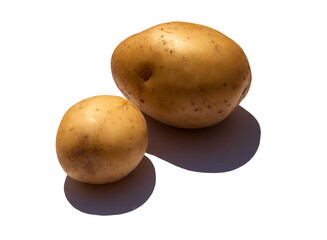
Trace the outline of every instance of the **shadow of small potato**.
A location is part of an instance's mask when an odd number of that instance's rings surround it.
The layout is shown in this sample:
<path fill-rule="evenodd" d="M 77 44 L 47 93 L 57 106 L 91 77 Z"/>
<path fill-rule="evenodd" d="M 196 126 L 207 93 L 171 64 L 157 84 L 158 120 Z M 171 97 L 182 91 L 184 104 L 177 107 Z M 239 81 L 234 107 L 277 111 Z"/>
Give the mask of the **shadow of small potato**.
<path fill-rule="evenodd" d="M 129 212 L 136 209 L 145 203 L 149 198 L 154 190 L 156 179 L 154 166 L 148 158 L 144 156 L 140 163 L 134 171 L 124 178 L 116 182 L 107 184 L 98 184 L 100 185 L 82 183 L 74 180 L 68 176 L 65 181 L 64 190 L 66 197 L 73 207 L 85 213 L 99 215 L 114 215 Z"/>

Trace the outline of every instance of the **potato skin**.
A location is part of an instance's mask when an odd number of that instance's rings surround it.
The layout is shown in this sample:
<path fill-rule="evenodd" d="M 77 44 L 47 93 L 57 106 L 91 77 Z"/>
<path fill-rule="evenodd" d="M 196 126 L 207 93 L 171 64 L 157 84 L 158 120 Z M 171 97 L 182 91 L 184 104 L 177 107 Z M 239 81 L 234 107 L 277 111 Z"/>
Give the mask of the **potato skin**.
<path fill-rule="evenodd" d="M 56 139 L 56 146 L 57 156 L 60 163 L 65 172 L 72 178 L 78 181 L 93 184 L 102 184 L 116 181 L 124 177 L 134 170 L 143 157 L 147 147 L 148 139 L 147 127 L 146 122 L 142 113 L 134 104 L 127 100 L 117 96 L 102 95 L 85 99 L 72 106 L 64 115 L 58 129 Z"/>
<path fill-rule="evenodd" d="M 246 95 L 251 83 L 251 69 L 247 58 L 244 52 L 234 41 L 214 29 L 198 24 L 182 22 L 171 22 L 157 25 L 130 37 L 120 43 L 113 52 L 111 63 L 112 74 L 116 84 L 125 97 L 134 103 L 145 113 L 155 119 L 169 125 L 184 128 L 198 128 L 207 127 L 218 123 L 227 117 L 238 105 Z"/>

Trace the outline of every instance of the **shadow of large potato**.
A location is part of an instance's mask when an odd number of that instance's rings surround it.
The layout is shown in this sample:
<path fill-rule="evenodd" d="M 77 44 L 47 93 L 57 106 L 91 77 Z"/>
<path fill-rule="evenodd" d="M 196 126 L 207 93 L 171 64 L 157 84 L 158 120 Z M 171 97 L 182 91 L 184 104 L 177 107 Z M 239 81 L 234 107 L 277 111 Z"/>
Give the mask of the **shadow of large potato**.
<path fill-rule="evenodd" d="M 113 215 L 125 213 L 134 210 L 144 204 L 150 198 L 155 186 L 156 178 L 154 166 L 148 158 L 144 156 L 140 163 L 134 171 L 124 178 L 116 182 L 107 184 L 97 185 L 82 183 L 74 180 L 67 175 L 64 186 L 64 191 L 67 199 L 73 207 L 85 213 L 99 215 Z"/>
<path fill-rule="evenodd" d="M 243 108 L 239 106 L 232 112 L 230 116 L 220 123 L 214 126 L 201 129 L 182 129 L 168 126 L 157 121 L 145 115 L 148 124 L 149 138 L 147 153 L 154 155 L 172 164 L 188 170 L 202 172 L 209 172 L 213 173 L 230 171 L 239 168 L 249 161 L 255 154 L 259 146 L 261 132 L 259 123 L 252 115 Z"/>

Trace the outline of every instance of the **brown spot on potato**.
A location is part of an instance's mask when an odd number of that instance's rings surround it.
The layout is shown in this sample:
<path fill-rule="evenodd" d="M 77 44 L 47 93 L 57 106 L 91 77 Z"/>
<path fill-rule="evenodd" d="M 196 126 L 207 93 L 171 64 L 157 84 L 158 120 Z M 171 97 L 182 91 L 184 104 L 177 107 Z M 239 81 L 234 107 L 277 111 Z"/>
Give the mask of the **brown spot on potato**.
<path fill-rule="evenodd" d="M 223 86 L 226 87 L 228 85 L 225 83 L 223 83 Z"/>
<path fill-rule="evenodd" d="M 128 102 L 125 100 L 123 100 L 122 103 L 122 108 L 125 109 L 123 110 L 128 109 Z"/>
<path fill-rule="evenodd" d="M 219 114 L 224 112 L 222 111 L 224 110 L 219 110 L 218 112 Z"/>
<path fill-rule="evenodd" d="M 103 151 L 103 148 L 100 148 L 94 147 L 92 150 L 93 153 L 99 153 Z"/>
<path fill-rule="evenodd" d="M 234 89 L 238 88 L 238 85 L 234 85 L 233 84 L 232 89 Z"/>
<path fill-rule="evenodd" d="M 139 100 L 143 103 L 146 102 L 142 99 Z"/>

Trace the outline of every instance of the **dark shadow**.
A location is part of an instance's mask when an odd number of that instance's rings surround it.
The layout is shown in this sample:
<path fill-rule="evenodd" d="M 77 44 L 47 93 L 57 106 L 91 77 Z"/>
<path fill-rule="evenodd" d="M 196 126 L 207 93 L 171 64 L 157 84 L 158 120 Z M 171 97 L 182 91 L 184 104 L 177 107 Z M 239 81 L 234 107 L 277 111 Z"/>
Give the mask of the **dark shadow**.
<path fill-rule="evenodd" d="M 152 163 L 145 155 L 140 163 L 134 171 L 124 178 L 114 183 L 98 185 L 89 184 L 78 182 L 67 176 L 64 186 L 64 191 L 67 199 L 73 207 L 85 213 L 99 215 L 113 215 L 125 213 L 134 210 L 144 204 L 149 198 L 154 190 L 156 179 L 155 169 Z"/>
<path fill-rule="evenodd" d="M 200 172 L 209 172 L 213 173 L 230 171 L 239 168 L 249 161 L 254 155 L 259 147 L 261 131 L 260 126 L 256 119 L 248 112 L 240 106 L 234 110 L 230 116 L 220 123 L 214 126 L 201 129 L 184 129 L 171 127 L 161 123 L 145 115 L 148 124 L 149 138 L 147 153 L 154 155 L 172 164 L 188 170 Z"/>

